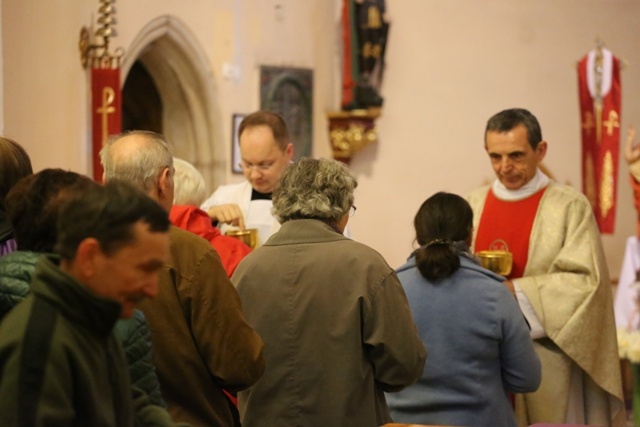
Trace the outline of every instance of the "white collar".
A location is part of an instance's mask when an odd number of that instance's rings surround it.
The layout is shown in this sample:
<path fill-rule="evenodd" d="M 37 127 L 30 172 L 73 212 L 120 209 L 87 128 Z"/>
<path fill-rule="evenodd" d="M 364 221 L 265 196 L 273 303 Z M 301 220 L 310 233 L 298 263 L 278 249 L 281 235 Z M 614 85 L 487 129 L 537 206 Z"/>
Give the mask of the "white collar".
<path fill-rule="evenodd" d="M 530 181 L 520 188 L 516 190 L 508 190 L 497 178 L 493 183 L 492 188 L 494 195 L 498 198 L 503 200 L 512 201 L 520 200 L 530 196 L 547 186 L 551 180 L 538 168 L 535 175 Z"/>

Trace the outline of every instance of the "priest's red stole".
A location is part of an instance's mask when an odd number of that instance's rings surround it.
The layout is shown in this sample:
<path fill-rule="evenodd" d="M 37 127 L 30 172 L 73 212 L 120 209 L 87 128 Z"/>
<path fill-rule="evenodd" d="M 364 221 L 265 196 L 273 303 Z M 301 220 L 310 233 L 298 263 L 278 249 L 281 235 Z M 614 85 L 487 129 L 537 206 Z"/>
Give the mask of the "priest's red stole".
<path fill-rule="evenodd" d="M 516 201 L 507 201 L 499 199 L 495 196 L 492 190 L 488 192 L 484 208 L 481 215 L 476 236 L 474 252 L 491 249 L 504 249 L 500 246 L 506 244 L 513 257 L 512 273 L 508 276 L 509 279 L 522 277 L 528 260 L 528 252 L 531 232 L 540 201 L 546 189 L 545 188 L 524 199 Z"/>
<path fill-rule="evenodd" d="M 598 226 L 602 233 L 614 233 L 617 191 L 620 129 L 621 105 L 621 85 L 619 60 L 608 49 L 600 48 L 591 51 L 578 62 L 578 76 L 581 117 L 582 155 L 582 169 L 583 191 L 591 203 Z"/>

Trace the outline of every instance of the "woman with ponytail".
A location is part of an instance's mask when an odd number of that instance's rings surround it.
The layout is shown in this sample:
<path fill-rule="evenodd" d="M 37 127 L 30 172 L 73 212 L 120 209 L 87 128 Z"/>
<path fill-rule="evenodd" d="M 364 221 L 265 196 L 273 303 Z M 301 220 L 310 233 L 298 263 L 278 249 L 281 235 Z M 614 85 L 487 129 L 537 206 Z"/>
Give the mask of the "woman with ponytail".
<path fill-rule="evenodd" d="M 415 217 L 414 223 L 417 242 L 420 246 L 397 272 L 406 293 L 421 338 L 429 353 L 422 376 L 418 383 L 397 393 L 388 393 L 386 397 L 394 422 L 403 423 L 478 426 L 517 426 L 508 393 L 523 393 L 535 391 L 540 383 L 540 363 L 532 345 L 528 327 L 514 297 L 502 283 L 503 278 L 479 266 L 469 250 L 472 233 L 473 212 L 466 200 L 454 194 L 441 192 L 432 196 L 423 203 Z"/>

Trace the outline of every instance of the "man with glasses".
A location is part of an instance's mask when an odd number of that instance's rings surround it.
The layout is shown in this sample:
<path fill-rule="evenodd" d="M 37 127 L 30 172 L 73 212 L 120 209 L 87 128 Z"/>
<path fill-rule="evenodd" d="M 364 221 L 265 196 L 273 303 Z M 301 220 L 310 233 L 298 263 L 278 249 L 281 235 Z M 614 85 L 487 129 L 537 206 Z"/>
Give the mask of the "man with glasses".
<path fill-rule="evenodd" d="M 262 245 L 280 226 L 271 213 L 271 194 L 276 183 L 290 163 L 293 155 L 293 148 L 287 127 L 282 117 L 272 112 L 264 111 L 257 111 L 244 118 L 238 129 L 241 158 L 241 165 L 246 181 L 241 183 L 220 186 L 201 206 L 209 215 L 213 222 L 217 223 L 223 234 L 230 228 L 236 227 L 241 229 L 254 228 L 258 229 L 259 244 Z"/>

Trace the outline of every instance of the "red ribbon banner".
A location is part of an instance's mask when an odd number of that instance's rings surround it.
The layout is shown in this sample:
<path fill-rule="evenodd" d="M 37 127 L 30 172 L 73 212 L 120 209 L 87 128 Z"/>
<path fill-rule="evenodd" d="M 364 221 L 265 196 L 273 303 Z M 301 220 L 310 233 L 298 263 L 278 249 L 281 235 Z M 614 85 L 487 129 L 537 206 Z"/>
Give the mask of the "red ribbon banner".
<path fill-rule="evenodd" d="M 116 134 L 121 132 L 121 116 L 122 112 L 120 84 L 120 68 L 92 68 L 92 152 L 93 174 L 94 180 L 102 182 L 103 169 L 100 163 L 99 154 L 102 147 L 110 135 Z"/>
<path fill-rule="evenodd" d="M 582 155 L 582 169 L 583 191 L 589 200 L 601 233 L 610 234 L 614 232 L 617 194 L 620 130 L 621 92 L 619 60 L 607 49 L 599 48 L 591 51 L 580 60 L 578 66 L 579 92 L 581 115 Z"/>

